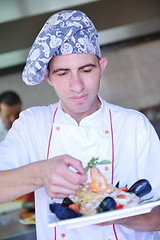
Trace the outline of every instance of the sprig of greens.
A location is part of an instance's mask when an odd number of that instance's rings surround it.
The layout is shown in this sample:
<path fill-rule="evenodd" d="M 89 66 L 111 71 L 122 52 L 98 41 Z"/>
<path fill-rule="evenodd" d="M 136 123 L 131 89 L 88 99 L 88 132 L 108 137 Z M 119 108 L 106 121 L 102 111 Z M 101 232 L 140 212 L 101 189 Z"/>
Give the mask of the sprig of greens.
<path fill-rule="evenodd" d="M 98 163 L 98 158 L 94 158 L 94 156 L 88 163 L 86 167 L 82 170 L 84 170 L 84 173 L 88 173 L 86 172 L 90 169 L 89 168 L 99 165 L 103 164 L 107 164 L 112 163 L 108 160 L 103 160 L 99 162 Z"/>

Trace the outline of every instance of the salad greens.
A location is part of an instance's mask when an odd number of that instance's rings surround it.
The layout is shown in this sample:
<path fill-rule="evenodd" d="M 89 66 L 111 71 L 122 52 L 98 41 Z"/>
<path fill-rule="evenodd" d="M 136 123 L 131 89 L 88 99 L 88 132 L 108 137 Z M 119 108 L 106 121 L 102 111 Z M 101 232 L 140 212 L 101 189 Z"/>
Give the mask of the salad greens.
<path fill-rule="evenodd" d="M 103 164 L 107 164 L 112 163 L 108 160 L 103 160 L 99 162 L 98 160 L 99 159 L 94 157 L 88 162 L 87 166 L 83 169 L 85 174 L 86 173 L 88 173 L 86 172 L 90 169 L 89 168 L 99 165 Z"/>

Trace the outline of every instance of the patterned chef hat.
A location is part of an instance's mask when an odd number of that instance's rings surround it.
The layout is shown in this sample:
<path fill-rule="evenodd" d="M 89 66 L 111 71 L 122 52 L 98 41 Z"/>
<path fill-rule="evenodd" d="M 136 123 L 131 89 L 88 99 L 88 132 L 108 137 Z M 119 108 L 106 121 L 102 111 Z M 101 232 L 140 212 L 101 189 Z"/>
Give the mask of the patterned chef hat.
<path fill-rule="evenodd" d="M 22 76 L 24 82 L 28 85 L 35 85 L 40 83 L 44 78 L 48 64 L 51 58 L 55 56 L 70 54 L 75 53 L 90 53 L 96 55 L 101 59 L 101 54 L 99 44 L 97 39 L 98 35 L 97 31 L 94 25 L 91 20 L 87 17 L 85 13 L 75 10 L 65 10 L 51 16 L 46 22 L 36 38 L 32 46 L 27 59 L 25 68 L 24 68 Z"/>

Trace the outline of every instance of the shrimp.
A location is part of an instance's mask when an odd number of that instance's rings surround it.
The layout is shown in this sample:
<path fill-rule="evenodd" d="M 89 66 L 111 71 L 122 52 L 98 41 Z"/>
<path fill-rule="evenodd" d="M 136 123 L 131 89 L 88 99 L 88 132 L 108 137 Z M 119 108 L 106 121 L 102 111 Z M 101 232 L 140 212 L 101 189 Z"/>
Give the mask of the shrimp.
<path fill-rule="evenodd" d="M 90 173 L 92 181 L 90 185 L 89 190 L 91 190 L 93 192 L 108 192 L 108 193 L 113 191 L 114 189 L 113 185 L 109 184 L 107 184 L 107 180 L 106 179 L 99 169 L 95 166 L 90 168 Z"/>

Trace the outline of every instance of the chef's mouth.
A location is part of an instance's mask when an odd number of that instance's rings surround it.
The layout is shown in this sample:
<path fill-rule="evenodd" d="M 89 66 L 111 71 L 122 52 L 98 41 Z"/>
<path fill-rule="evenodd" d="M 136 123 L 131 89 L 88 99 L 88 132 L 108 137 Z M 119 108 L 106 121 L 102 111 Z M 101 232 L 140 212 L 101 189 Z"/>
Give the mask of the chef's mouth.
<path fill-rule="evenodd" d="M 86 93 L 85 95 L 75 96 L 70 97 L 70 99 L 76 102 L 84 102 L 86 99 L 88 95 Z"/>

